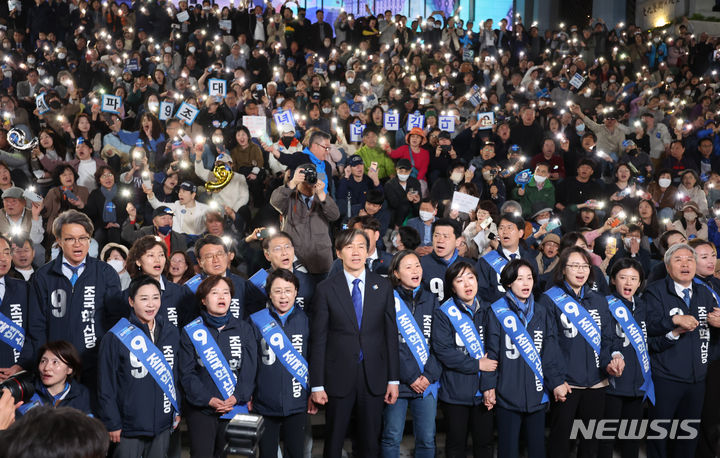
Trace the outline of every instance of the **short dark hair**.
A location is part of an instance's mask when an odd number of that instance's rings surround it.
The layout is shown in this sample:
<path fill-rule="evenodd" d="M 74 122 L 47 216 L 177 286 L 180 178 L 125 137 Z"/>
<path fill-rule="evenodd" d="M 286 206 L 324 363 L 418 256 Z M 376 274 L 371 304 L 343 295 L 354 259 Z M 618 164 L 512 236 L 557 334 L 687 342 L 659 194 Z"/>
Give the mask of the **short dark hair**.
<path fill-rule="evenodd" d="M 267 237 L 262 240 L 262 246 L 263 250 L 267 250 L 271 241 L 280 238 L 286 238 L 294 245 L 292 238 L 287 232 L 283 231 L 278 231 L 273 234 Z"/>
<path fill-rule="evenodd" d="M 446 226 L 451 227 L 456 238 L 460 237 L 462 233 L 461 228 L 457 221 L 447 218 L 442 218 L 437 220 L 433 223 L 432 230 L 432 234 L 434 235 L 436 228 Z"/>
<path fill-rule="evenodd" d="M 163 273 L 166 273 L 168 268 L 167 247 L 163 241 L 158 236 L 150 235 L 146 235 L 136 240 L 131 247 L 126 258 L 126 268 L 131 278 L 143 274 L 139 266 L 137 266 L 137 261 L 147 252 L 156 246 L 160 246 L 166 256 L 165 266 L 163 268 Z"/>
<path fill-rule="evenodd" d="M 590 267 L 588 277 L 586 284 L 591 284 L 594 280 L 594 276 L 592 267 L 593 265 L 589 254 L 584 248 L 573 246 L 563 250 L 560 254 L 557 266 L 556 266 L 553 280 L 556 285 L 561 285 L 565 282 L 564 271 L 567 265 L 570 255 L 576 253 L 582 256 Z"/>
<path fill-rule="evenodd" d="M 360 224 L 363 230 L 367 229 L 375 231 L 380 233 L 381 226 L 380 222 L 374 217 L 370 215 L 360 215 L 352 217 L 348 222 L 347 226 L 352 229 L 356 224 Z"/>
<path fill-rule="evenodd" d="M 99 420 L 73 408 L 67 407 L 52 407 L 40 406 L 30 410 L 4 432 L 0 441 L 1 456 L 20 458 L 105 458 L 109 445 L 109 438 L 106 428 Z"/>
<path fill-rule="evenodd" d="M 620 271 L 626 269 L 630 268 L 635 269 L 639 273 L 640 285 L 641 287 L 643 285 L 645 278 L 645 274 L 642 265 L 637 260 L 630 258 L 622 258 L 614 263 L 609 273 L 610 284 L 614 285 L 615 278 Z"/>
<path fill-rule="evenodd" d="M 39 366 L 40 360 L 45 352 L 48 351 L 55 355 L 64 363 L 69 366 L 72 370 L 71 378 L 79 379 L 82 366 L 81 359 L 77 350 L 70 342 L 63 340 L 59 340 L 57 341 L 47 342 L 40 348 L 37 354 L 37 366 Z"/>
<path fill-rule="evenodd" d="M 559 246 L 559 252 L 561 252 L 567 248 L 571 247 L 576 246 L 578 240 L 582 240 L 587 246 L 587 241 L 585 237 L 581 232 L 577 231 L 573 231 L 567 233 L 562 236 Z"/>
<path fill-rule="evenodd" d="M 668 243 L 669 238 L 674 235 L 680 235 L 684 237 L 686 237 L 683 233 L 677 230 L 673 229 L 665 232 L 660 236 L 659 244 L 663 251 L 667 250 L 669 246 Z"/>
<path fill-rule="evenodd" d="M 331 139 L 331 135 L 326 132 L 323 131 L 318 129 L 319 130 L 313 130 L 309 137 L 308 142 L 308 146 L 312 145 L 318 141 L 318 139 L 324 139 L 329 140 Z"/>
<path fill-rule="evenodd" d="M 110 167 L 105 165 L 100 165 L 97 169 L 94 175 L 95 181 L 99 189 L 100 187 L 100 179 L 102 175 L 103 175 L 105 171 L 108 171 L 113 174 L 113 177 L 116 178 L 115 175 L 114 171 Z M 115 178 L 115 183 L 117 183 L 117 178 L 116 180 Z"/>
<path fill-rule="evenodd" d="M 203 247 L 207 245 L 215 245 L 222 246 L 226 254 L 230 251 L 227 246 L 220 237 L 211 234 L 207 234 L 202 237 L 196 241 L 195 246 L 195 252 L 198 258 L 200 258 L 200 252 Z"/>
<path fill-rule="evenodd" d="M 366 194 L 366 202 L 378 205 L 382 205 L 385 200 L 385 196 L 383 191 L 378 189 L 369 189 Z"/>
<path fill-rule="evenodd" d="M 196 298 L 200 303 L 220 281 L 224 281 L 229 287 L 231 296 L 235 295 L 234 294 L 234 287 L 233 283 L 229 278 L 218 275 L 210 275 L 203 280 L 198 287 L 196 291 Z"/>
<path fill-rule="evenodd" d="M 336 237 L 335 242 L 335 251 L 341 251 L 345 246 L 350 245 L 356 236 L 362 236 L 366 243 L 367 250 L 370 246 L 369 239 L 365 233 L 361 230 L 354 229 L 350 228 L 343 231 Z"/>
<path fill-rule="evenodd" d="M 150 285 L 155 286 L 160 293 L 162 290 L 160 283 L 156 280 L 148 275 L 142 274 L 133 279 L 130 284 L 128 288 L 128 297 L 134 300 L 137 295 L 139 290 L 141 287 Z"/>
<path fill-rule="evenodd" d="M 398 230 L 398 235 L 403 244 L 405 248 L 409 250 L 413 250 L 419 246 L 421 242 L 420 236 L 418 232 L 415 228 L 408 226 L 401 226 Z"/>
<path fill-rule="evenodd" d="M 506 213 L 501 214 L 498 220 L 498 227 L 503 220 L 507 221 L 515 225 L 519 231 L 525 231 L 525 220 L 520 216 L 516 215 L 512 213 Z"/>
<path fill-rule="evenodd" d="M 460 275 L 464 270 L 468 270 L 478 279 L 478 275 L 477 271 L 473 265 L 465 261 L 457 261 L 447 268 L 445 275 L 444 284 L 444 298 L 447 299 L 451 298 L 454 294 L 453 289 L 453 283 L 454 279 Z"/>
<path fill-rule="evenodd" d="M 291 283 L 294 285 L 296 290 L 299 290 L 299 281 L 297 277 L 290 271 L 282 268 L 271 271 L 266 279 L 265 290 L 268 296 L 273 283 L 277 279 L 281 279 Z"/>
<path fill-rule="evenodd" d="M 412 255 L 419 259 L 418 255 L 414 251 L 407 249 L 398 252 L 394 255 L 390 263 L 389 268 L 389 273 L 388 277 L 393 287 L 396 288 L 400 285 L 400 281 L 394 274 L 398 269 L 402 260 L 406 257 Z"/>
<path fill-rule="evenodd" d="M 533 284 L 536 284 L 537 280 L 537 274 L 534 267 L 527 260 L 521 259 L 514 259 L 507 263 L 500 277 L 500 283 L 506 291 L 510 291 L 510 285 L 516 281 L 518 276 L 520 267 L 526 266 L 532 271 Z"/>

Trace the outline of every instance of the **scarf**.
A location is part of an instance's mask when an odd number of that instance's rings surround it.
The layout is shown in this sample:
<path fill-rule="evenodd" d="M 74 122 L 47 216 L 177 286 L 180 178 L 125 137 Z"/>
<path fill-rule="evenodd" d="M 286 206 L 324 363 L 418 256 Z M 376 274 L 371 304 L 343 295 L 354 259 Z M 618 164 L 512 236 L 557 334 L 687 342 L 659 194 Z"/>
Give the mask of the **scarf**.
<path fill-rule="evenodd" d="M 226 313 L 226 315 L 219 317 L 211 315 L 205 310 L 201 310 L 200 314 L 201 314 L 204 322 L 209 326 L 213 328 L 218 329 L 226 325 L 229 321 L 230 317 L 230 313 Z"/>
<path fill-rule="evenodd" d="M 117 194 L 118 189 L 116 183 L 110 190 L 102 186 L 101 185 L 100 190 L 105 199 L 102 218 L 104 223 L 113 223 L 117 222 L 117 217 L 116 206 L 113 201 L 113 200 Z"/>

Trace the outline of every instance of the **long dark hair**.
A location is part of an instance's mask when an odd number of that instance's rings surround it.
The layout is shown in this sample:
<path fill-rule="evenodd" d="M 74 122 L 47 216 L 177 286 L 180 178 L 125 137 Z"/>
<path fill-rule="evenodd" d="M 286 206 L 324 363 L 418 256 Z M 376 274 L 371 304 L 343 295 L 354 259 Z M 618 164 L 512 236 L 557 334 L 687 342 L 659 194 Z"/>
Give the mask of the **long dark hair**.
<path fill-rule="evenodd" d="M 477 279 L 478 277 L 477 271 L 473 265 L 465 261 L 458 261 L 453 264 L 446 270 L 444 284 L 444 298 L 448 299 L 454 296 L 455 294 L 453 290 L 453 282 L 463 271 L 467 270 L 471 272 Z"/>

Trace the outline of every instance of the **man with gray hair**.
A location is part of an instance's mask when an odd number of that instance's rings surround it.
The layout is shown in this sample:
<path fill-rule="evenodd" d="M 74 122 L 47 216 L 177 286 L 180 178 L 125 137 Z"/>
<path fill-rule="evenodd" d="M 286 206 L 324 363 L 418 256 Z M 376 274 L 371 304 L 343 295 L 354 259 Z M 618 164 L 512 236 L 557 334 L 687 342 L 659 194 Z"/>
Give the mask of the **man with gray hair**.
<path fill-rule="evenodd" d="M 88 216 L 75 210 L 69 210 L 62 213 L 54 220 L 52 230 L 63 254 L 38 269 L 33 278 L 30 293 L 26 339 L 17 365 L 13 366 L 13 373 L 22 369 L 34 370 L 37 359 L 37 350 L 47 342 L 65 340 L 73 344 L 81 356 L 83 371 L 80 381 L 89 388 L 91 393 L 95 393 L 97 358 L 99 343 L 106 331 L 115 324 L 106 322 L 106 311 L 122 297 L 119 276 L 110 265 L 88 255 L 94 225 Z"/>
<path fill-rule="evenodd" d="M 653 381 L 655 386 L 656 404 L 650 408 L 650 419 L 673 420 L 698 420 L 691 427 L 699 428 L 705 388 L 705 380 L 709 358 L 711 333 L 715 335 L 720 324 L 720 310 L 715 307 L 715 300 L 709 289 L 694 282 L 697 260 L 695 250 L 685 243 L 672 245 L 665 253 L 664 260 L 668 276 L 649 285 L 644 296 L 647 305 L 648 333 Z M 694 439 L 680 440 L 675 439 L 670 445 L 670 455 L 666 452 L 668 444 L 666 439 L 648 440 L 648 458 L 669 456 L 676 457 L 694 456 L 697 443 L 697 435 Z"/>

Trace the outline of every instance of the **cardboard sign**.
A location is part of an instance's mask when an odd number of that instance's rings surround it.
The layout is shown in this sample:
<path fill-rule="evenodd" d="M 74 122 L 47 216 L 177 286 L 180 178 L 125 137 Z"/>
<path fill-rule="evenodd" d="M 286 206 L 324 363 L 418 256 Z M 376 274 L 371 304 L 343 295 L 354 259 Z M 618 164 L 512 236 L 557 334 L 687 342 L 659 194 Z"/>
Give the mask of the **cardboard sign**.
<path fill-rule="evenodd" d="M 396 111 L 392 111 L 390 112 L 384 113 L 384 120 L 383 124 L 384 128 L 388 131 L 397 131 L 399 128 L 399 113 Z"/>
<path fill-rule="evenodd" d="M 409 132 L 412 128 L 417 127 L 421 129 L 424 127 L 424 116 L 418 113 L 420 112 L 416 112 L 414 113 L 408 114 L 406 129 Z"/>
<path fill-rule="evenodd" d="M 42 94 L 37 95 L 35 99 L 36 107 L 38 109 L 38 113 L 42 115 L 42 114 L 46 113 L 51 110 L 50 109 L 45 100 L 45 93 L 40 93 Z"/>
<path fill-rule="evenodd" d="M 577 89 L 581 87 L 585 80 L 586 79 L 579 74 L 580 73 L 575 73 L 575 75 L 570 79 L 569 84 Z"/>
<path fill-rule="evenodd" d="M 478 113 L 478 120 L 480 121 L 480 125 L 479 129 L 490 129 L 493 127 L 495 120 L 494 121 L 495 113 L 491 111 L 489 112 Z"/>
<path fill-rule="evenodd" d="M 449 132 L 454 134 L 455 130 L 455 116 L 440 116 L 438 119 L 438 125 L 440 130 Z"/>
<path fill-rule="evenodd" d="M 177 12 L 176 18 L 180 23 L 188 21 L 190 17 L 188 11 L 183 11 L 178 13 Z"/>
<path fill-rule="evenodd" d="M 174 103 L 167 101 L 162 101 L 160 103 L 158 116 L 159 120 L 163 121 L 167 120 L 171 118 L 174 111 Z"/>
<path fill-rule="evenodd" d="M 122 101 L 120 96 L 109 95 L 107 94 L 102 94 L 101 109 L 102 112 L 113 113 L 118 114 L 122 105 Z"/>
<path fill-rule="evenodd" d="M 252 137 L 259 138 L 266 134 L 267 118 L 264 116 L 243 116 L 242 121 L 243 126 L 247 127 L 250 132 Z"/>
<path fill-rule="evenodd" d="M 188 102 L 183 102 L 180 106 L 175 116 L 187 125 L 189 126 L 193 124 L 200 110 L 196 107 L 187 103 Z"/>
<path fill-rule="evenodd" d="M 350 142 L 360 142 L 362 139 L 362 134 L 367 125 L 356 122 L 350 126 Z"/>
<path fill-rule="evenodd" d="M 214 97 L 220 97 L 225 98 L 227 91 L 227 81 L 220 79 L 213 78 L 208 80 L 208 86 L 209 96 Z"/>
<path fill-rule="evenodd" d="M 278 132 L 283 132 L 287 128 L 291 128 L 294 132 L 295 128 L 294 119 L 291 110 L 286 110 L 284 111 L 280 110 L 273 115 L 277 128 Z"/>
<path fill-rule="evenodd" d="M 455 191 L 452 198 L 451 208 L 460 212 L 466 213 L 470 213 L 471 211 L 475 211 L 479 202 L 479 198 L 471 195 Z"/>

